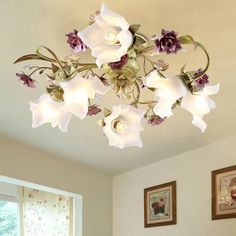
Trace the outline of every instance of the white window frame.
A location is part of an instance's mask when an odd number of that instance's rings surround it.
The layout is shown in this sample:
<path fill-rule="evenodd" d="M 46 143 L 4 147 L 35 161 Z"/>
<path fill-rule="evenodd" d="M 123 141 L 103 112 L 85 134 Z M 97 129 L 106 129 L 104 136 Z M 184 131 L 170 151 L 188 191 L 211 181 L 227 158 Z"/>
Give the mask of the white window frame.
<path fill-rule="evenodd" d="M 16 179 L 0 175 L 0 181 L 3 182 L 16 185 L 19 186 L 36 189 L 47 192 L 62 195 L 73 198 L 73 236 L 82 236 L 83 232 L 83 196 L 75 193 L 72 193 L 57 189 L 37 184 L 34 184 L 29 182 Z M 12 198 L 15 198 L 15 201 L 19 203 L 19 200 L 17 197 L 13 196 Z M 0 193 L 0 197 L 1 199 L 1 195 L 3 196 L 7 196 L 9 197 L 11 195 L 5 195 L 1 194 Z M 18 205 L 18 216 L 20 213 L 19 204 Z M 19 219 L 18 221 L 18 225 L 19 226 Z M 18 228 L 20 232 L 20 227 L 19 227 Z"/>

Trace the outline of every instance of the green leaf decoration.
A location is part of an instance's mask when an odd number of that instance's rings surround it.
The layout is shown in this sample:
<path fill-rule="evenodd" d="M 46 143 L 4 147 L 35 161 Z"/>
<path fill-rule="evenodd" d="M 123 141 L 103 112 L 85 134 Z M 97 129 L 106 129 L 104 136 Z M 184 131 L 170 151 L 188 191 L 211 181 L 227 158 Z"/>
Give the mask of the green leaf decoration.
<path fill-rule="evenodd" d="M 129 29 L 133 35 L 138 31 L 141 26 L 140 24 L 134 24 L 130 26 Z"/>
<path fill-rule="evenodd" d="M 191 37 L 193 36 L 187 35 L 183 35 L 185 36 L 180 36 L 178 39 L 181 44 L 195 44 L 195 42 L 193 38 Z"/>
<path fill-rule="evenodd" d="M 54 76 L 55 76 L 56 81 L 61 82 L 66 79 L 66 75 L 65 72 L 61 69 L 57 71 Z"/>
<path fill-rule="evenodd" d="M 106 117 L 110 115 L 112 113 L 111 110 L 110 110 L 106 108 L 104 108 L 104 116 Z"/>
<path fill-rule="evenodd" d="M 56 65 L 52 63 L 52 69 L 53 73 L 56 73 L 60 68 Z"/>
<path fill-rule="evenodd" d="M 46 74 L 47 77 L 52 80 L 56 80 L 55 79 L 53 76 Z"/>
<path fill-rule="evenodd" d="M 63 95 L 64 95 L 64 91 L 60 86 L 56 85 L 49 85 L 46 89 L 48 93 L 49 93 L 51 97 L 58 101 L 62 101 L 64 100 Z"/>
<path fill-rule="evenodd" d="M 147 42 L 144 38 L 144 37 L 137 35 L 135 35 L 134 39 L 134 43 L 135 45 L 139 45 L 147 43 Z"/>
<path fill-rule="evenodd" d="M 68 65 L 66 66 L 65 66 L 64 70 L 65 74 L 69 77 L 74 73 L 76 69 L 72 66 L 74 65 Z"/>
<path fill-rule="evenodd" d="M 44 60 L 45 62 L 45 59 L 41 58 L 39 55 L 35 54 L 27 54 L 29 55 L 25 55 L 17 59 L 14 63 L 14 64 L 25 61 L 30 60 Z"/>

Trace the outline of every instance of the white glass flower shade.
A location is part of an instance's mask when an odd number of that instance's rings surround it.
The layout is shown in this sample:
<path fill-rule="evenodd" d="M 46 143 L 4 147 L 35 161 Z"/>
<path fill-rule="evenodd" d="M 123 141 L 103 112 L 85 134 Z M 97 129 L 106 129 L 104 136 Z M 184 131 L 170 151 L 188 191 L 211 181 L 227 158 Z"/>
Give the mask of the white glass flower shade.
<path fill-rule="evenodd" d="M 86 117 L 88 110 L 88 99 L 94 99 L 96 94 L 100 95 L 104 95 L 109 89 L 109 87 L 105 86 L 100 80 L 97 76 L 92 76 L 91 74 L 88 78 L 84 78 L 79 74 L 78 73 L 75 77 L 68 81 L 64 82 L 61 83 L 61 87 L 63 88 L 64 92 L 65 110 L 72 113 L 81 119 L 83 119 Z"/>
<path fill-rule="evenodd" d="M 100 68 L 104 64 L 111 62 L 115 62 L 119 61 L 122 56 L 127 53 L 128 49 L 131 45 L 133 40 L 133 36 L 129 29 L 129 25 L 127 21 L 126 21 L 124 17 L 110 10 L 106 5 L 107 4 L 102 4 L 100 15 L 95 17 L 95 23 L 94 23 L 78 33 L 79 36 L 86 45 L 92 50 L 92 54 L 96 59 L 96 63 Z"/>
<path fill-rule="evenodd" d="M 69 123 L 71 118 L 71 114 L 66 112 L 64 112 L 64 103 L 62 102 L 57 102 L 52 99 L 50 95 L 46 94 L 44 94 L 40 96 L 40 98 L 35 102 L 31 102 L 30 105 L 30 109 L 32 112 L 32 118 L 33 122 L 32 123 L 32 127 L 35 128 L 42 125 L 46 123 L 50 123 L 53 128 L 59 125 L 59 129 L 63 132 L 67 132 L 68 126 Z"/>
<path fill-rule="evenodd" d="M 113 107 L 112 113 L 104 119 L 105 126 L 103 128 L 104 133 L 108 137 L 110 146 L 114 146 L 122 149 L 125 147 L 131 146 L 135 146 L 142 147 L 142 142 L 140 137 L 140 133 L 143 129 L 142 125 L 141 124 L 145 111 L 140 109 L 135 108 L 128 105 L 125 105 L 121 104 L 121 105 Z"/>
<path fill-rule="evenodd" d="M 193 116 L 192 124 L 201 129 L 201 133 L 205 131 L 207 127 L 207 125 L 202 118 L 203 118 L 203 116 L 209 113 L 211 109 L 214 109 L 216 105 L 214 101 L 209 98 L 208 95 L 212 95 L 218 93 L 219 89 L 219 83 L 218 85 L 212 86 L 206 86 L 199 94 L 195 95 L 189 92 L 183 98 L 180 104 L 182 108 L 190 112 Z"/>
<path fill-rule="evenodd" d="M 173 115 L 172 108 L 173 104 L 180 98 L 186 95 L 187 91 L 187 89 L 179 77 L 177 76 L 170 78 L 163 78 L 159 75 L 157 71 L 152 71 L 150 74 L 145 77 L 144 76 L 143 82 L 145 86 L 152 88 L 156 88 L 155 97 L 158 101 L 157 105 L 153 108 L 154 113 L 162 118 L 169 117 Z"/>

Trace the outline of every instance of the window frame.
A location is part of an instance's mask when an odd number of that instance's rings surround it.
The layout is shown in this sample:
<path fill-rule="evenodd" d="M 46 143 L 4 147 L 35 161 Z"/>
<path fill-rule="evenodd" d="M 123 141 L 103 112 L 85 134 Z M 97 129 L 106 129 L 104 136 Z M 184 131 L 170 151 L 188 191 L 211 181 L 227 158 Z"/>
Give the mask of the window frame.
<path fill-rule="evenodd" d="M 19 200 L 19 196 L 11 195 L 13 194 L 7 194 L 9 193 L 4 194 L 0 192 L 0 201 L 13 202 L 17 204 L 17 236 L 20 236 L 20 211 Z"/>
<path fill-rule="evenodd" d="M 21 187 L 25 187 L 39 190 L 51 193 L 62 195 L 73 198 L 73 236 L 82 236 L 83 234 L 83 196 L 79 194 L 68 192 L 61 190 L 41 185 L 28 182 L 8 177 L 2 176 L 0 174 L 0 181 L 5 183 L 12 184 L 18 186 L 18 196 L 14 196 L 18 203 L 18 236 L 22 235 L 21 234 L 20 223 L 20 218 L 22 213 L 21 211 L 19 201 L 20 203 L 20 195 Z M 6 194 L 1 194 L 4 195 Z"/>

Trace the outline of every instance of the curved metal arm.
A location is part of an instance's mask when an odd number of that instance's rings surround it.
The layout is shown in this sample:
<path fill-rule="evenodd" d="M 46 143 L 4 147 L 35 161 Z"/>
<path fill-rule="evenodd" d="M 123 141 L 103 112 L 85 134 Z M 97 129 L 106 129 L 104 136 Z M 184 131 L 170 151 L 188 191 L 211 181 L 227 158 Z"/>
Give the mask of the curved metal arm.
<path fill-rule="evenodd" d="M 210 57 L 207 51 L 204 46 L 200 43 L 199 42 L 195 42 L 196 47 L 198 47 L 202 49 L 205 54 L 207 58 L 207 64 L 203 71 L 195 76 L 193 77 L 193 81 L 197 80 L 198 78 L 205 74 L 209 67 L 210 63 Z"/>

